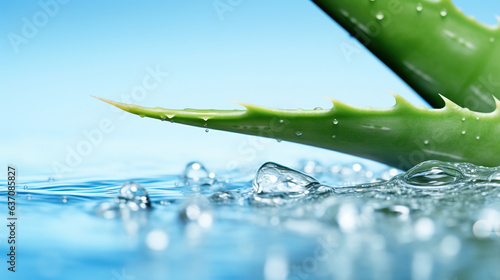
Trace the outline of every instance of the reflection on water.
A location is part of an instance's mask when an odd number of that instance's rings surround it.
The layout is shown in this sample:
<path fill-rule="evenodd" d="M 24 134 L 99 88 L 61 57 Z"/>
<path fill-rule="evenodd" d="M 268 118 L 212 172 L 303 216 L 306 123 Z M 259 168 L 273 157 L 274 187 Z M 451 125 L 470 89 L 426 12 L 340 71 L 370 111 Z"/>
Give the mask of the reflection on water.
<path fill-rule="evenodd" d="M 183 174 L 122 180 L 36 180 L 21 183 L 27 186 L 18 189 L 18 241 L 19 268 L 15 275 L 6 274 L 6 269 L 0 270 L 2 279 L 248 279 L 500 279 L 500 168 L 486 168 L 464 163 L 425 162 L 404 173 L 390 169 L 375 172 L 358 163 L 325 165 L 316 161 L 301 161 L 297 171 L 274 163 L 265 163 L 250 182 L 247 174 L 234 173 L 230 179 L 220 179 L 199 162 L 188 163 Z M 0 207 L 6 207 L 4 199 Z"/>

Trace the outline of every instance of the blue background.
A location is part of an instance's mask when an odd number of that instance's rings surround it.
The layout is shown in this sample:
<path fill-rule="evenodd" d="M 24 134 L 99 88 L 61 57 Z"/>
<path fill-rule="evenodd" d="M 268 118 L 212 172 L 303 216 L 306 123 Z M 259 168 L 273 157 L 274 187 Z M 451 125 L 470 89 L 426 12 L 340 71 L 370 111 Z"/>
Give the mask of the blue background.
<path fill-rule="evenodd" d="M 274 107 L 311 109 L 317 107 L 330 108 L 331 104 L 324 96 L 332 97 L 357 106 L 387 107 L 394 103 L 390 90 L 398 93 L 417 105 L 425 104 L 412 90 L 309 0 L 250 0 L 234 1 L 230 10 L 220 15 L 214 7 L 215 1 L 72 1 L 51 8 L 53 13 L 23 44 L 12 44 L 12 34 L 21 35 L 25 21 L 44 20 L 39 13 L 44 11 L 39 1 L 0 1 L 0 94 L 0 143 L 1 165 L 16 164 L 23 173 L 70 176 L 89 173 L 130 174 L 138 170 L 162 170 L 166 172 L 179 172 L 187 161 L 199 160 L 219 169 L 257 164 L 270 160 L 288 164 L 302 158 L 314 158 L 330 162 L 338 160 L 357 160 L 342 154 L 299 145 L 216 131 L 205 132 L 200 129 L 126 115 L 89 96 L 94 95 L 114 100 L 126 100 L 148 74 L 148 67 L 170 73 L 154 89 L 132 102 L 145 106 L 233 109 L 241 108 L 227 99 Z M 456 0 L 455 4 L 466 13 L 489 25 L 495 25 L 494 11 L 500 11 L 500 2 L 491 0 L 476 1 Z M 86 140 L 85 132 L 95 132 L 102 120 L 110 122 L 114 131 L 106 133 L 71 166 L 66 163 L 69 154 Z M 341 50 L 347 48 L 354 52 L 348 56 Z"/>

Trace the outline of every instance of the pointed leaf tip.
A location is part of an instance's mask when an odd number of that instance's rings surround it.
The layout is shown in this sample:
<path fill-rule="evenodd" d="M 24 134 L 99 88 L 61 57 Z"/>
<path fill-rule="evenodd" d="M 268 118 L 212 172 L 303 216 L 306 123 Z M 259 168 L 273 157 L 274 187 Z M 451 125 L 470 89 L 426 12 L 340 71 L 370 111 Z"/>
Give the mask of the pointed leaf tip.
<path fill-rule="evenodd" d="M 442 98 L 445 103 L 445 104 L 443 108 L 461 108 L 461 107 L 449 99 L 442 95 L 443 94 L 438 93 L 438 95 Z"/>
<path fill-rule="evenodd" d="M 125 111 L 127 111 L 134 106 L 134 105 L 122 103 L 114 101 L 99 97 L 91 95 L 93 97 L 107 103 L 112 105 L 116 107 Z"/>

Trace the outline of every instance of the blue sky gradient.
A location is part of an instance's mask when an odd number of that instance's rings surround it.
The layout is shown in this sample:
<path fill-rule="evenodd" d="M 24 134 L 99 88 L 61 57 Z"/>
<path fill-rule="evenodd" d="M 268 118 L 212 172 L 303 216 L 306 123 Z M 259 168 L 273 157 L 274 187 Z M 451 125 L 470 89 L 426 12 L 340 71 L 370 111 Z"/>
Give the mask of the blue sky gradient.
<path fill-rule="evenodd" d="M 33 174 L 57 175 L 57 162 L 69 168 L 60 174 L 69 175 L 81 172 L 129 172 L 142 168 L 155 168 L 177 173 L 189 160 L 200 160 L 220 169 L 238 166 L 259 164 L 267 160 L 290 164 L 302 158 L 314 158 L 328 162 L 356 159 L 341 154 L 316 148 L 240 135 L 214 131 L 207 133 L 200 129 L 124 115 L 89 95 L 121 101 L 129 100 L 140 105 L 147 106 L 235 109 L 239 106 L 226 100 L 234 100 L 274 107 L 289 108 L 332 107 L 325 95 L 358 106 L 386 107 L 395 103 L 388 90 L 395 91 L 417 105 L 425 104 L 412 90 L 311 2 L 306 0 L 234 1 L 230 11 L 220 14 L 214 7 L 215 1 L 55 1 L 4 1 L 0 3 L 1 24 L 0 57 L 1 126 L 0 152 L 2 164 L 15 164 Z M 496 25 L 495 12 L 500 14 L 500 2 L 491 0 L 476 1 L 456 0 L 455 4 L 466 13 L 489 25 Z M 15 35 L 22 35 L 27 21 L 38 21 L 40 27 L 21 43 L 12 39 Z M 85 154 L 71 166 L 66 165 L 67 159 L 79 146 Z M 154 88 L 140 92 L 144 79 L 149 79 L 152 73 L 157 71 Z M 346 58 L 341 49 L 342 43 L 354 46 L 360 51 Z M 107 124 L 107 132 L 96 133 L 102 123 Z M 48 5 L 49 13 L 42 7 Z"/>

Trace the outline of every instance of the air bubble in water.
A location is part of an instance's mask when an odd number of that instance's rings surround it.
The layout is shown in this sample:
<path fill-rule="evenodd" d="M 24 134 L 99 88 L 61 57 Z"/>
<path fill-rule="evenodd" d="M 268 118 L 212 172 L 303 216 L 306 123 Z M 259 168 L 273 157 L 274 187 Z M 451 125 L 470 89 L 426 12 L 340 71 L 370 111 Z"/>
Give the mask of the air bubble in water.
<path fill-rule="evenodd" d="M 137 211 L 141 209 L 146 209 L 151 207 L 151 203 L 147 191 L 140 184 L 133 182 L 126 182 L 121 188 L 116 198 L 116 202 L 121 206 L 127 206 L 130 210 Z"/>
<path fill-rule="evenodd" d="M 405 182 L 413 186 L 424 187 L 437 187 L 449 185 L 460 181 L 465 177 L 456 167 L 451 164 L 434 160 L 430 160 L 432 161 L 427 161 L 420 164 L 407 171 L 403 178 Z"/>
<path fill-rule="evenodd" d="M 256 194 L 276 194 L 278 195 L 282 194 L 301 195 L 306 194 L 309 188 L 313 185 L 319 184 L 317 180 L 310 176 L 278 164 L 269 162 L 260 167 L 253 181 L 253 188 Z"/>
<path fill-rule="evenodd" d="M 214 183 L 215 175 L 207 170 L 201 163 L 197 162 L 191 162 L 186 165 L 184 172 L 181 177 L 185 185 L 210 185 Z"/>

